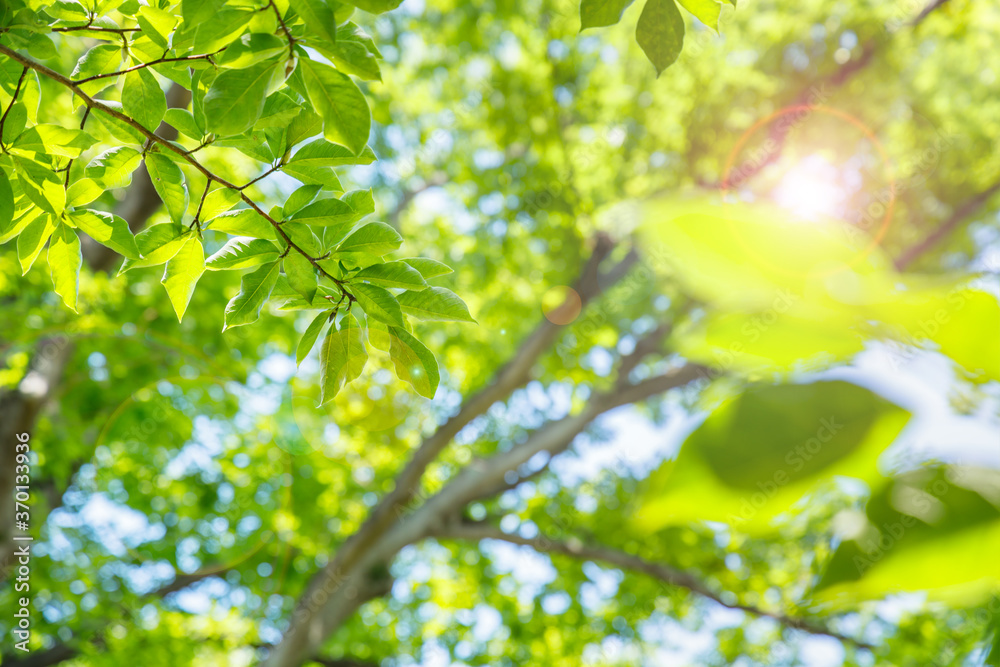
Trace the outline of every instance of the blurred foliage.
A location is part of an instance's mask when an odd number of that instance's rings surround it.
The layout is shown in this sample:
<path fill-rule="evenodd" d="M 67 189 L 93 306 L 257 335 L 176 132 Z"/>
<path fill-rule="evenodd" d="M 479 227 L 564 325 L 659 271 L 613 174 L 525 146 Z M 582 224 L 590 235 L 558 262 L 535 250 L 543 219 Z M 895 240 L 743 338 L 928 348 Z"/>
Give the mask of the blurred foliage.
<path fill-rule="evenodd" d="M 379 44 L 381 81 L 362 83 L 372 109 L 371 148 L 379 161 L 340 172 L 343 191 L 372 189 L 375 212 L 401 233 L 400 258 L 427 256 L 455 269 L 426 280 L 463 295 L 479 326 L 453 321 L 413 322 L 412 330 L 440 360 L 440 384 L 429 401 L 404 382 L 367 317 L 368 362 L 350 386 L 320 408 L 320 347 L 296 362 L 298 344 L 317 314 L 294 311 L 297 291 L 282 284 L 255 326 L 222 329 L 219 312 L 240 290 L 239 271 L 205 271 L 180 323 L 160 283 L 162 271 L 139 267 L 116 278 L 82 269 L 76 315 L 62 306 L 41 258 L 23 277 L 15 244 L 0 246 L 0 386 L 17 387 L 41 338 L 71 347 L 62 382 L 33 432 L 34 649 L 67 642 L 81 651 L 67 666 L 254 664 L 261 645 L 276 642 L 309 578 L 360 525 L 421 439 L 494 375 L 543 317 L 542 300 L 549 289 L 573 284 L 599 230 L 621 241 L 611 261 L 622 258 L 632 238 L 643 251 L 641 264 L 572 322 L 536 366 L 533 381 L 471 423 L 428 472 L 421 494 L 434 492 L 475 458 L 507 450 L 545 422 L 577 411 L 592 394 L 612 387 L 614 365 L 662 321 L 676 322 L 661 354 L 646 358 L 630 375 L 645 379 L 690 358 L 710 367 L 703 381 L 598 421 L 565 453 L 521 487 L 467 507 L 470 518 L 501 517 L 504 530 L 600 543 L 695 574 L 734 602 L 813 617 L 875 646 L 871 651 L 790 630 L 772 619 L 735 612 L 636 572 L 496 543 L 424 542 L 405 549 L 391 566 L 392 593 L 368 603 L 324 644 L 322 654 L 398 666 L 433 660 L 470 665 L 800 665 L 827 651 L 849 666 L 981 665 L 999 633 L 996 470 L 930 460 L 913 450 L 896 469 L 878 459 L 903 428 L 908 412 L 874 391 L 816 374 L 857 364 L 858 355 L 886 349 L 900 366 L 923 354 L 939 359 L 952 375 L 936 389 L 997 426 L 997 196 L 992 196 L 903 272 L 892 263 L 996 182 L 1000 165 L 1000 99 L 995 95 L 1000 12 L 994 3 L 951 0 L 911 27 L 921 8 L 909 2 L 764 1 L 720 12 L 721 37 L 684 13 L 686 41 L 677 61 L 656 79 L 633 32 L 645 5 L 627 6 L 620 24 L 581 32 L 580 4 L 566 0 L 467 2 L 427 0 L 380 15 L 351 17 Z M 795 125 L 773 164 L 714 202 L 705 199 L 727 176 L 732 149 L 757 122 L 805 95 L 862 120 L 878 139 L 885 158 L 865 133 L 837 118 L 815 113 Z M 787 175 L 816 155 L 861 174 L 834 214 L 806 225 L 761 204 Z M 845 426 L 755 512 L 752 527 L 728 520 L 831 418 Z M 260 174 L 260 163 L 223 147 L 200 152 L 210 169 L 241 184 Z M 876 248 L 859 253 L 875 227 L 860 224 L 891 181 L 896 184 L 893 216 Z M 90 44 L 57 36 L 45 64 L 69 73 Z M 73 107 L 53 82 L 41 78 L 38 95 L 61 102 L 39 108 L 40 122 L 65 123 Z M 253 185 L 255 198 L 291 209 L 298 182 L 278 178 Z M 680 452 L 614 438 L 624 424 L 666 428 L 628 438 L 685 440 Z M 214 573 L 186 590 L 157 595 L 176 575 Z M 737 167 L 767 145 L 768 129 L 759 130 L 736 157 Z M 225 247 L 229 233 L 204 229 L 206 257 Z M 122 191 L 107 191 L 94 204 L 111 211 Z M 706 418 L 686 439 L 674 424 Z M 14 591 L 4 582 L 0 604 L 13 609 Z M 858 72 L 837 85 L 836 74 L 854 65 Z M 152 222 L 170 225 L 170 211 L 160 210 Z M 646 215 L 623 202 L 645 201 Z M 591 463 L 602 447 L 617 453 Z"/>

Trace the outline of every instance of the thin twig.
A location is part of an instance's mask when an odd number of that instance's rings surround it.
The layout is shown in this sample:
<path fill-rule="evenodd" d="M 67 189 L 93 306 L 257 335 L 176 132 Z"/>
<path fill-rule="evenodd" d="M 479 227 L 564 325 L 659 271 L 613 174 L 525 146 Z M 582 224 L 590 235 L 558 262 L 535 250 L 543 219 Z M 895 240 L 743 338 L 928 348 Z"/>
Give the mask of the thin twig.
<path fill-rule="evenodd" d="M 71 168 L 74 161 L 73 159 L 70 159 L 65 168 L 66 174 L 64 184 L 64 189 L 68 189 L 70 177 Z M 80 124 L 80 130 L 83 131 L 91 110 L 88 106 L 85 110 L 82 120 Z"/>
<path fill-rule="evenodd" d="M 78 85 L 96 80 L 118 76 L 149 67 L 164 63 L 203 60 L 209 60 L 221 51 L 221 50 L 207 54 L 203 54 L 168 58 L 164 57 L 151 61 L 132 66 L 118 71 L 107 73 L 99 74 L 82 79 L 74 80 L 74 83 Z"/>

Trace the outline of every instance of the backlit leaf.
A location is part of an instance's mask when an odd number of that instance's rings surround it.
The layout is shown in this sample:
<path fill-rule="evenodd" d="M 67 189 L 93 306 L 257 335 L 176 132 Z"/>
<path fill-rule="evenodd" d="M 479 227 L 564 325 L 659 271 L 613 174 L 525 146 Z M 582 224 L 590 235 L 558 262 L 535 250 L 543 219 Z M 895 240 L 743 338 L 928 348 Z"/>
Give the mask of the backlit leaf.
<path fill-rule="evenodd" d="M 280 272 L 280 262 L 275 261 L 261 266 L 242 277 L 240 292 L 226 306 L 224 330 L 236 326 L 246 325 L 258 320 L 261 309 L 271 293 Z"/>
<path fill-rule="evenodd" d="M 61 223 L 52 235 L 50 240 L 48 254 L 48 264 L 54 290 L 60 296 L 67 307 L 76 312 L 77 308 L 78 281 L 82 258 L 80 241 L 75 231 L 67 225 Z"/>

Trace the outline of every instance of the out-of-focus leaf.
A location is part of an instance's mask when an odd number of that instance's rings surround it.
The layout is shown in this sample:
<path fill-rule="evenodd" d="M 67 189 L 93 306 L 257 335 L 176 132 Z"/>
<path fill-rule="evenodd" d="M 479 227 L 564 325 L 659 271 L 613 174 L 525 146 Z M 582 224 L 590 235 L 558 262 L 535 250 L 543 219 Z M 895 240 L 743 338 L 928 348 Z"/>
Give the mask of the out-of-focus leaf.
<path fill-rule="evenodd" d="M 620 21 L 624 9 L 631 5 L 633 0 L 581 0 L 580 7 L 581 30 L 593 27 L 603 27 L 613 25 Z"/>
<path fill-rule="evenodd" d="M 989 597 L 1000 583 L 1000 562 L 989 555 L 1000 553 L 1000 472 L 966 465 L 919 469 L 896 477 L 869 500 L 866 510 L 867 524 L 858 525 L 851 536 L 841 542 L 827 566 L 815 592 L 816 601 L 848 604 L 908 591 L 928 591 L 932 599 L 944 599 L 963 606 L 974 606 Z"/>
<path fill-rule="evenodd" d="M 905 426 L 910 413 L 861 387 L 841 381 L 823 381 L 810 384 L 756 387 L 720 406 L 686 439 L 677 458 L 666 463 L 649 478 L 636 515 L 635 525 L 646 533 L 666 526 L 700 520 L 726 522 L 740 531 L 751 532 L 766 530 L 771 519 L 787 510 L 821 479 L 836 475 L 854 477 L 874 485 L 882 482 L 875 461 Z"/>

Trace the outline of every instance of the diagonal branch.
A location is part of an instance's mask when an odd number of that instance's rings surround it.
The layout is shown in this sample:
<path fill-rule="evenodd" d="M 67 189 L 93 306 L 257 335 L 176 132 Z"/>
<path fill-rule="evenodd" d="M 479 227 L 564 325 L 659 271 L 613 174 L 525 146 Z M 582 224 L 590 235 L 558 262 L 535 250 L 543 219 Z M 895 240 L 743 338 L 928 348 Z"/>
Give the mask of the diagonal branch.
<path fill-rule="evenodd" d="M 713 591 L 707 584 L 691 574 L 665 564 L 652 562 L 626 552 L 604 546 L 586 545 L 577 540 L 562 542 L 543 536 L 528 538 L 503 532 L 500 528 L 484 520 L 483 522 L 459 522 L 446 526 L 433 537 L 448 539 L 473 540 L 491 539 L 529 547 L 544 553 L 557 553 L 581 560 L 599 561 L 624 569 L 642 573 L 670 585 L 686 589 L 730 609 L 740 610 L 756 616 L 771 618 L 787 627 L 818 635 L 828 636 L 861 648 L 872 649 L 871 645 L 840 633 L 809 620 L 736 602 L 730 602 L 720 594 Z"/>
<path fill-rule="evenodd" d="M 939 244 L 969 217 L 975 214 L 989 201 L 991 197 L 1000 192 L 1000 180 L 993 185 L 959 205 L 948 219 L 924 239 L 904 251 L 895 261 L 895 265 L 898 270 L 904 270 L 921 256 Z"/>
<path fill-rule="evenodd" d="M 421 522 L 406 522 L 406 529 L 390 540 L 389 535 L 402 525 L 398 522 L 415 496 L 424 472 L 462 428 L 530 379 L 534 365 L 542 354 L 549 349 L 564 329 L 545 319 L 523 343 L 513 358 L 498 371 L 492 382 L 466 401 L 460 409 L 423 442 L 396 479 L 394 489 L 382 499 L 359 529 L 337 551 L 335 556 L 313 580 L 299 601 L 291 625 L 281 643 L 269 658 L 268 665 L 292 665 L 312 651 L 332 623 L 324 619 L 324 609 L 330 606 L 328 599 L 341 589 L 354 573 L 372 560 L 386 560 L 425 531 Z M 600 233 L 596 239 L 593 253 L 574 286 L 583 306 L 592 301 L 613 283 L 606 278 L 620 279 L 638 259 L 632 252 L 606 273 L 601 272 L 600 267 L 615 245 L 609 236 Z M 573 435 L 586 425 L 582 423 Z"/>

